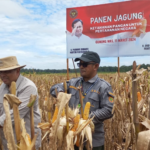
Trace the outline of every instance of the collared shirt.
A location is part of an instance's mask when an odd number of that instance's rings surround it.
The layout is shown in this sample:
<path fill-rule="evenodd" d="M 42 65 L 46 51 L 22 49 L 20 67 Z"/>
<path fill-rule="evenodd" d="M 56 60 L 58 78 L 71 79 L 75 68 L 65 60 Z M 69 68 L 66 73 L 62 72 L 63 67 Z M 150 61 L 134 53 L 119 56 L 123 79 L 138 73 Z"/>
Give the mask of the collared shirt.
<path fill-rule="evenodd" d="M 83 110 L 87 102 L 90 102 L 92 106 L 90 109 L 90 117 L 91 117 L 95 116 L 93 122 L 95 126 L 95 130 L 93 134 L 92 133 L 93 142 L 92 140 L 93 146 L 94 147 L 98 147 L 104 145 L 104 134 L 103 121 L 113 116 L 111 112 L 113 107 L 113 100 L 114 96 L 112 92 L 112 89 L 110 84 L 104 80 L 98 77 L 98 75 L 96 75 L 96 76 L 86 82 L 84 81 L 82 77 L 70 79 L 67 83 L 67 89 L 68 93 L 72 94 L 71 98 L 69 102 L 69 107 L 74 108 L 78 107 L 77 106 L 80 102 L 79 97 L 79 93 L 77 89 L 78 85 L 79 87 L 81 83 L 83 80 L 83 89 L 84 93 L 96 80 L 96 82 L 92 88 L 86 95 L 83 100 Z M 53 85 L 50 90 L 50 92 L 52 96 L 56 96 L 55 93 L 55 89 L 56 87 L 58 92 L 63 91 L 64 91 L 64 88 L 63 83 L 61 83 L 59 84 Z"/>
<path fill-rule="evenodd" d="M 41 132 L 39 128 L 37 128 L 38 123 L 42 122 L 41 121 L 40 112 L 38 106 L 38 93 L 37 89 L 35 85 L 32 81 L 21 75 L 20 75 L 17 80 L 16 83 L 16 95 L 22 103 L 18 107 L 20 115 L 20 118 L 24 119 L 25 123 L 26 130 L 27 132 L 30 136 L 31 137 L 30 119 L 30 108 L 27 107 L 28 104 L 30 99 L 30 95 L 37 95 L 36 100 L 34 104 L 34 120 L 35 130 L 35 134 L 39 134 L 38 135 L 36 142 L 36 148 L 38 149 L 41 145 Z M 9 94 L 10 92 L 8 87 L 6 84 L 2 83 L 2 84 L 0 87 L 0 125 L 3 126 L 5 118 L 5 115 L 3 105 L 3 98 L 5 94 Z M 7 150 L 7 142 L 4 136 L 3 129 L 4 128 L 0 128 L 0 137 L 5 150 Z M 14 133 L 15 136 L 14 120 L 13 111 L 11 108 L 10 113 L 12 122 Z"/>
<path fill-rule="evenodd" d="M 95 83 L 97 78 L 98 78 L 98 75 L 95 76 L 91 79 L 86 82 L 85 82 L 83 78 L 82 77 L 83 90 L 84 93 Z"/>

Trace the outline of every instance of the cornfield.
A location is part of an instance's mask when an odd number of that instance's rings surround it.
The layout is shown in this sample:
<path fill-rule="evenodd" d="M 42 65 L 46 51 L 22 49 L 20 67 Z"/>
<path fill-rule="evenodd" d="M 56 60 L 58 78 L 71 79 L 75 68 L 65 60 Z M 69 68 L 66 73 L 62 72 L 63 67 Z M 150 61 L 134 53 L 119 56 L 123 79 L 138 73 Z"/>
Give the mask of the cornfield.
<path fill-rule="evenodd" d="M 134 69 L 126 73 L 120 73 L 119 77 L 117 73 L 111 74 L 98 74 L 99 77 L 105 80 L 111 84 L 115 97 L 113 111 L 112 109 L 113 116 L 112 118 L 104 121 L 105 139 L 105 150 L 150 150 L 150 100 L 150 74 L 149 69 L 143 69 L 138 66 L 134 71 Z M 67 105 L 67 101 L 63 104 L 61 103 L 59 94 L 57 98 L 53 98 L 49 93 L 51 86 L 57 83 L 66 82 L 66 75 L 58 74 L 37 75 L 36 72 L 32 74 L 22 74 L 31 80 L 35 83 L 38 89 L 39 97 L 39 105 L 42 121 L 39 125 L 39 129 L 40 127 L 42 132 L 42 137 L 41 150 L 54 150 L 58 149 L 59 150 L 66 149 L 71 150 L 73 146 L 77 141 L 79 136 L 84 130 L 85 137 L 83 136 L 80 140 L 80 145 L 83 141 L 86 136 L 89 150 L 91 146 L 91 134 L 86 134 L 94 132 L 93 130 L 92 119 L 82 120 L 80 117 L 79 125 L 74 130 L 75 123 L 75 119 L 78 115 L 79 109 L 71 110 L 68 106 L 68 114 L 65 114 L 65 108 Z M 61 94 L 61 97 L 65 97 L 69 102 L 69 94 L 67 98 Z M 75 74 L 70 74 L 70 78 L 75 77 Z M 57 140 L 56 138 L 55 134 L 58 134 Z M 63 119 L 64 115 L 66 115 L 64 121 Z M 68 129 L 66 129 L 68 120 Z M 81 127 L 84 122 L 85 126 Z M 137 99 L 135 103 L 133 99 Z M 84 148 L 81 145 L 80 149 Z M 55 115 L 55 121 L 53 119 Z M 69 144 L 65 144 L 68 142 L 69 140 Z M 0 80 L 0 84 L 2 83 Z M 66 137 L 65 139 L 62 137 Z"/>

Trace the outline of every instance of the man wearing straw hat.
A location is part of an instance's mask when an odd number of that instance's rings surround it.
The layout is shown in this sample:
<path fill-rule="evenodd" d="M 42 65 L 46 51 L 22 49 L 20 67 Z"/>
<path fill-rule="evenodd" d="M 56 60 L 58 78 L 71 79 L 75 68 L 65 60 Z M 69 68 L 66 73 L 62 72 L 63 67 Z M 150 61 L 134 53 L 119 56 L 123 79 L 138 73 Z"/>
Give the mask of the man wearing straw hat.
<path fill-rule="evenodd" d="M 30 119 L 30 108 L 27 107 L 28 104 L 30 99 L 30 95 L 37 95 L 36 100 L 34 104 L 34 116 L 35 134 L 39 134 L 38 135 L 36 142 L 36 149 L 40 149 L 39 148 L 41 145 L 41 134 L 40 129 L 37 128 L 38 123 L 42 122 L 41 121 L 40 112 L 39 113 L 38 102 L 38 92 L 36 87 L 34 83 L 30 80 L 20 74 L 20 69 L 26 66 L 27 65 L 20 66 L 17 61 L 17 59 L 15 56 L 11 56 L 9 57 L 1 58 L 0 61 L 0 77 L 3 82 L 1 86 L 0 87 L 0 138 L 1 138 L 4 149 L 5 150 L 7 150 L 7 142 L 4 136 L 3 129 L 4 122 L 5 118 L 5 113 L 3 107 L 3 98 L 5 94 L 10 94 L 10 92 L 9 88 L 11 84 L 12 80 L 16 82 L 16 95 L 22 103 L 20 104 L 18 108 L 19 110 L 20 118 L 23 118 L 25 122 L 25 125 L 27 133 L 31 136 Z M 11 119 L 12 121 L 13 127 L 14 129 L 14 123 L 13 112 L 14 111 L 10 110 Z"/>
<path fill-rule="evenodd" d="M 81 77 L 77 78 L 70 79 L 67 83 L 67 91 L 71 94 L 72 94 L 71 98 L 69 102 L 69 106 L 72 108 L 76 108 L 80 103 L 79 98 L 79 94 L 77 88 L 77 87 L 81 86 L 82 97 L 83 101 L 83 109 L 84 109 L 86 102 L 90 102 L 92 106 L 90 109 L 90 113 L 89 117 L 91 118 L 91 117 L 95 116 L 93 122 L 95 126 L 95 130 L 92 137 L 93 150 L 104 150 L 104 136 L 103 121 L 113 116 L 111 112 L 113 107 L 113 102 L 114 96 L 112 92 L 112 89 L 110 84 L 104 80 L 98 77 L 97 72 L 100 62 L 100 58 L 97 53 L 90 51 L 88 52 L 83 53 L 81 57 L 75 59 L 75 61 L 79 61 L 78 66 L 80 70 Z M 63 84 L 57 84 L 53 86 L 52 86 L 50 90 L 50 92 L 52 96 L 56 96 L 55 91 L 56 88 L 58 92 L 64 92 L 64 89 Z M 75 146 L 75 150 L 78 150 L 78 147 Z M 83 149 L 86 150 L 86 148 Z"/>

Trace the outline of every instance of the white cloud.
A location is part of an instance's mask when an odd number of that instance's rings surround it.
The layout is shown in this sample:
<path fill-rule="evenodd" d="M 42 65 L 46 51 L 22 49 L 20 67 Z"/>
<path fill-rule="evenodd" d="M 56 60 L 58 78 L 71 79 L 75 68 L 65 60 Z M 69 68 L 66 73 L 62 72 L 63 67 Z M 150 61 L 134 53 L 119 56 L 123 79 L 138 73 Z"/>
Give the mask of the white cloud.
<path fill-rule="evenodd" d="M 1 0 L 0 3 L 0 14 L 10 17 L 16 17 L 30 15 L 29 11 L 22 6 L 20 5 L 21 4 L 14 1 L 8 0 Z"/>
<path fill-rule="evenodd" d="M 26 68 L 30 68 L 43 69 L 56 69 L 65 68 L 66 64 L 65 58 L 64 58 L 60 55 L 53 54 L 48 56 L 43 56 L 39 55 L 36 51 L 32 52 L 25 52 L 24 50 L 18 49 L 19 50 L 13 49 L 3 49 L 3 51 L 1 51 L 1 58 L 11 56 L 16 56 L 20 65 L 27 65 Z"/>
<path fill-rule="evenodd" d="M 58 8 L 61 7 L 63 5 L 67 7 L 77 7 L 84 6 L 95 5 L 108 3 L 113 2 L 127 1 L 129 0 L 110 0 L 112 1 L 108 0 L 64 0 L 66 1 L 59 0 L 55 1 L 57 0 L 34 0 L 34 1 L 43 3 L 44 4 L 48 6 L 49 8 L 49 4 L 50 5 L 54 7 L 56 7 L 56 9 L 60 9 Z"/>

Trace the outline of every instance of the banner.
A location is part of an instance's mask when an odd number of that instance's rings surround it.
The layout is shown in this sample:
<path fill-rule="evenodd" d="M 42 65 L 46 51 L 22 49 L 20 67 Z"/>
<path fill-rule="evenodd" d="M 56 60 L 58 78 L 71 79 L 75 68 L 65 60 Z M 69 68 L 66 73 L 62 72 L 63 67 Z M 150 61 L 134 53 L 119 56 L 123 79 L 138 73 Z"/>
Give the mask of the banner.
<path fill-rule="evenodd" d="M 68 8 L 66 13 L 67 17 L 67 29 L 66 33 L 67 39 L 67 58 L 72 58 L 81 56 L 82 53 L 86 51 L 94 51 L 98 53 L 102 57 L 110 57 L 129 56 L 133 56 L 150 55 L 150 1 L 145 0 L 143 1 L 132 1 L 122 2 L 92 6 L 82 7 Z"/>

